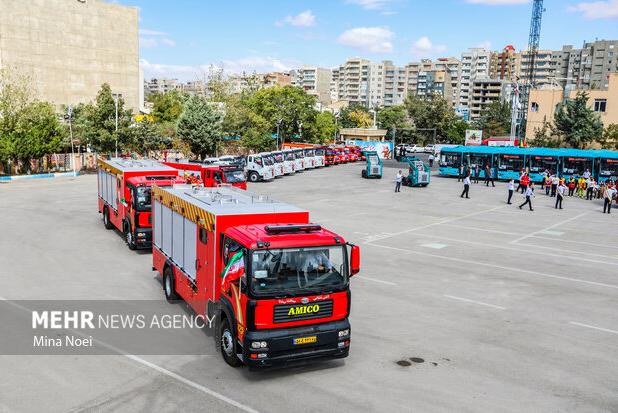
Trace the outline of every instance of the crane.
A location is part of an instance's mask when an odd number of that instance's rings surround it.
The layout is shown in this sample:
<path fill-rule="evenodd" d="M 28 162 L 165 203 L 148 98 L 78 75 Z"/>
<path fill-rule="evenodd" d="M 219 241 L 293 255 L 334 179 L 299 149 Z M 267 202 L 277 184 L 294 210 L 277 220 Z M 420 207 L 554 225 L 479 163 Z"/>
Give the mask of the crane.
<path fill-rule="evenodd" d="M 533 0 L 533 5 L 528 46 L 528 68 L 527 79 L 524 79 L 521 101 L 522 112 L 520 124 L 519 135 L 522 138 L 525 134 L 525 128 L 527 117 L 527 113 L 529 101 L 530 89 L 535 86 L 534 66 L 540 43 L 540 38 L 542 15 L 545 10 L 543 6 L 543 0 Z"/>

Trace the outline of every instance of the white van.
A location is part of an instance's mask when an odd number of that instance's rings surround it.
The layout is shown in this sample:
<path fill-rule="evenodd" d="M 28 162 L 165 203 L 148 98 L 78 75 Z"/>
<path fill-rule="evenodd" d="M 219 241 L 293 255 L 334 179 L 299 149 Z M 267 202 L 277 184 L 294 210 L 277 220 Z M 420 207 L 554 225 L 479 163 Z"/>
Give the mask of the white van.
<path fill-rule="evenodd" d="M 247 155 L 247 177 L 248 181 L 252 182 L 256 182 L 262 180 L 266 181 L 274 179 L 275 175 L 274 167 L 274 163 L 273 158 L 260 154 Z"/>
<path fill-rule="evenodd" d="M 288 149 L 289 150 L 284 150 L 280 152 L 283 159 L 284 165 L 284 173 L 287 174 L 291 174 L 295 173 L 295 163 L 296 165 L 295 159 L 295 155 L 293 151 Z"/>

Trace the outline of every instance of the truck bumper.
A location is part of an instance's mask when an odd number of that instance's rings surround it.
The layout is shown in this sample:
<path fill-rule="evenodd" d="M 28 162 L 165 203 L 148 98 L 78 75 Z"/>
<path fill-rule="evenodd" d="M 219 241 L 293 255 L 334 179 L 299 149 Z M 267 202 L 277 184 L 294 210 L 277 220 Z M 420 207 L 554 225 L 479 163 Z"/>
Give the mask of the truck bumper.
<path fill-rule="evenodd" d="M 135 232 L 135 242 L 137 249 L 148 249 L 152 248 L 152 228 L 137 228 Z"/>
<path fill-rule="evenodd" d="M 275 367 L 308 363 L 314 361 L 348 357 L 350 338 L 350 324 L 347 318 L 343 320 L 316 325 L 293 328 L 253 331 L 247 331 L 244 336 L 243 347 L 243 361 L 251 369 L 256 369 L 268 367 Z M 251 349 L 251 343 L 255 341 L 265 341 L 268 347 L 264 349 Z M 295 344 L 295 339 L 302 338 L 312 338 L 315 337 L 315 342 L 304 344 Z M 339 331 L 348 329 L 349 334 L 344 337 L 339 338 Z"/>

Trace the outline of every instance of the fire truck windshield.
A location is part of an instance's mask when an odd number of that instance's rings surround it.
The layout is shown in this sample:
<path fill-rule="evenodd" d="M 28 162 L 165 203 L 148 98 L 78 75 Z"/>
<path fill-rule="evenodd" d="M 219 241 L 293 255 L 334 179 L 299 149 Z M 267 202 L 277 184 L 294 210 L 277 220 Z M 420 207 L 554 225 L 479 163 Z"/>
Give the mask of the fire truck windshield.
<path fill-rule="evenodd" d="M 325 154 L 324 149 L 316 149 L 315 152 L 316 155 L 319 156 L 324 156 Z"/>
<path fill-rule="evenodd" d="M 245 176 L 243 170 L 227 170 L 229 171 L 224 171 L 225 178 L 225 182 L 230 183 L 237 183 L 244 182 L 245 180 Z"/>
<path fill-rule="evenodd" d="M 136 188 L 136 195 L 135 199 L 136 203 L 136 209 L 140 211 L 149 211 L 151 206 L 151 187 L 147 186 L 140 186 Z"/>
<path fill-rule="evenodd" d="M 321 294 L 340 289 L 348 285 L 348 273 L 345 258 L 344 246 L 326 246 L 318 247 L 260 250 L 253 251 L 251 268 L 250 287 L 253 294 L 257 296 L 274 296 L 297 295 L 310 293 Z"/>

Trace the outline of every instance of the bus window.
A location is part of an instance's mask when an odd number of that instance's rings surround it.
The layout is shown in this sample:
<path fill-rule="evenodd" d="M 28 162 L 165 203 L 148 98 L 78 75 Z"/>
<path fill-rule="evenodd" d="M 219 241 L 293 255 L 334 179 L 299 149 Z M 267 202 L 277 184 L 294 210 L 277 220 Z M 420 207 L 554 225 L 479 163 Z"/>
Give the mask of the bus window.
<path fill-rule="evenodd" d="M 461 154 L 453 153 L 454 154 L 449 153 L 445 153 L 441 155 L 441 160 L 440 162 L 441 166 L 447 167 L 458 168 L 461 164 Z"/>
<path fill-rule="evenodd" d="M 531 156 L 529 162 L 529 173 L 542 173 L 546 170 L 552 173 L 557 173 L 558 167 L 558 158 L 549 156 Z"/>
<path fill-rule="evenodd" d="M 613 176 L 618 176 L 618 159 L 600 159 L 600 167 L 599 176 L 605 178 L 610 178 Z"/>
<path fill-rule="evenodd" d="M 583 158 L 565 157 L 563 160 L 563 174 L 569 174 L 582 175 L 586 170 L 591 171 L 592 169 L 592 158 Z"/>
<path fill-rule="evenodd" d="M 502 154 L 498 156 L 498 169 L 501 171 L 513 171 L 518 172 L 524 169 L 524 159 L 523 155 L 512 155 Z"/>
<path fill-rule="evenodd" d="M 482 169 L 487 165 L 491 166 L 492 164 L 491 159 L 491 155 L 479 154 L 470 154 L 468 155 L 469 159 L 468 162 L 467 162 L 471 168 L 475 168 L 477 165 Z"/>

